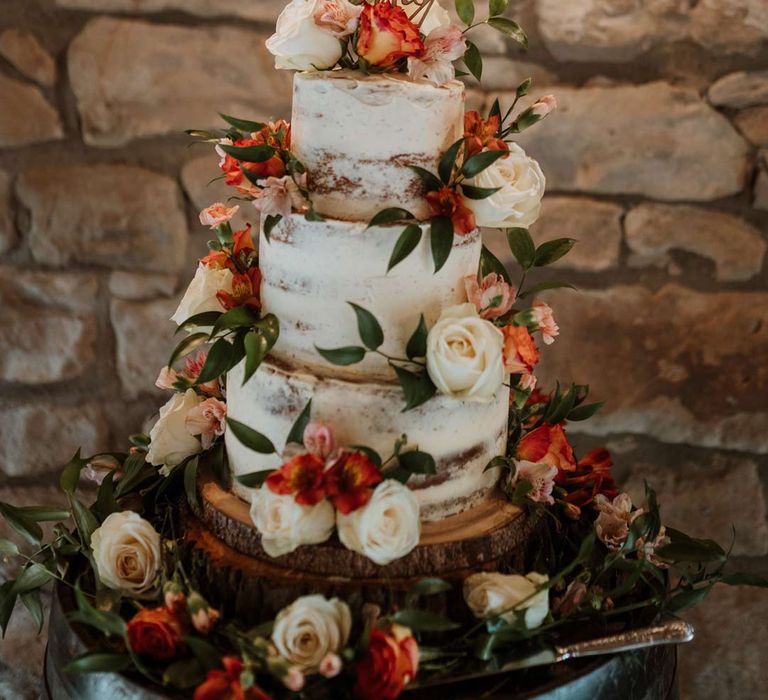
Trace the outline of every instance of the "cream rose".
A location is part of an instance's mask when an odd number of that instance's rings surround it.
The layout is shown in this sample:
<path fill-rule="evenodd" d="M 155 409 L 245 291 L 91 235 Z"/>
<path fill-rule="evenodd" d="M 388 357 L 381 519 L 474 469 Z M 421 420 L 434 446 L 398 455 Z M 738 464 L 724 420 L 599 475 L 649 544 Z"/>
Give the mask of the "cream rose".
<path fill-rule="evenodd" d="M 166 471 L 182 462 L 186 458 L 202 451 L 201 442 L 192 434 L 187 426 L 188 415 L 204 400 L 189 388 L 185 393 L 177 393 L 159 410 L 159 418 L 150 431 L 150 443 L 149 450 L 146 456 L 146 461 L 157 466 L 163 465 Z"/>
<path fill-rule="evenodd" d="M 469 303 L 444 309 L 440 318 L 430 331 L 427 340 L 427 369 L 430 377 L 441 393 L 458 397 L 490 400 L 502 385 L 504 377 L 504 369 L 502 355 L 504 340 L 502 333 L 491 322 L 481 319 L 474 304 Z"/>
<path fill-rule="evenodd" d="M 316 544 L 326 541 L 333 532 L 335 521 L 334 509 L 328 500 L 324 500 L 313 506 L 297 504 L 293 495 L 280 495 L 274 493 L 265 486 L 254 493 L 250 514 L 253 522 L 261 536 L 262 547 L 269 556 L 276 557 L 292 552 L 301 545 Z"/>
<path fill-rule="evenodd" d="M 346 547 L 365 556 L 377 564 L 385 565 L 406 555 L 416 547 L 420 538 L 420 517 L 418 500 L 413 492 L 399 481 L 389 479 L 382 482 L 375 489 L 368 503 L 347 515 L 337 512 L 336 523 L 340 540 Z"/>
<path fill-rule="evenodd" d="M 323 13 L 323 0 L 292 0 L 283 10 L 278 18 L 275 32 L 266 42 L 266 47 L 275 57 L 275 68 L 280 69 L 307 71 L 328 69 L 335 65 L 342 55 L 342 45 L 329 29 L 317 25 L 316 16 L 321 17 Z"/>
<path fill-rule="evenodd" d="M 509 155 L 499 159 L 472 179 L 467 180 L 465 184 L 487 188 L 502 188 L 489 197 L 480 200 L 465 198 L 466 204 L 475 214 L 476 222 L 479 227 L 492 227 L 496 228 L 517 227 L 527 228 L 538 219 L 541 208 L 541 200 L 545 190 L 546 180 L 538 163 L 527 155 L 519 145 L 512 143 L 509 147 Z"/>
<path fill-rule="evenodd" d="M 272 633 L 272 640 L 280 655 L 303 671 L 318 671 L 328 654 L 340 654 L 348 642 L 351 626 L 351 614 L 348 605 L 336 598 L 328 599 L 316 594 L 300 597 L 289 606 L 281 610 L 276 617 Z"/>
<path fill-rule="evenodd" d="M 171 319 L 179 325 L 195 314 L 211 311 L 224 311 L 217 298 L 217 292 L 221 290 L 228 293 L 232 294 L 233 274 L 229 269 L 215 269 L 200 262 L 194 277 Z"/>
<path fill-rule="evenodd" d="M 136 598 L 149 598 L 155 596 L 161 560 L 160 536 L 150 523 L 131 510 L 110 514 L 92 534 L 91 547 L 99 579 L 108 587 L 119 591 L 128 596 Z"/>
<path fill-rule="evenodd" d="M 532 572 L 525 576 L 517 575 L 503 575 L 499 573 L 481 573 L 475 574 L 466 579 L 464 585 L 464 598 L 473 615 L 480 620 L 498 615 L 510 623 L 514 622 L 516 612 L 525 611 L 525 624 L 528 630 L 541 625 L 549 610 L 549 590 L 545 589 L 536 593 L 536 589 L 548 581 L 548 576 Z"/>

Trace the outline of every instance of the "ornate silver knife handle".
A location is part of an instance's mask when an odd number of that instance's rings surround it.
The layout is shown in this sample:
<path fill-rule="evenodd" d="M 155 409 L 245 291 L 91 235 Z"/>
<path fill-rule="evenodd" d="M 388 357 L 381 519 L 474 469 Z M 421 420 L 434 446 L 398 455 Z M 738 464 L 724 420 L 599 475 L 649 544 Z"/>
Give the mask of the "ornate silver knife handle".
<path fill-rule="evenodd" d="M 617 634 L 556 648 L 558 660 L 628 651 L 636 649 L 660 645 L 690 642 L 694 637 L 694 628 L 689 624 L 679 619 L 671 619 L 665 622 L 653 626 L 631 630 Z"/>

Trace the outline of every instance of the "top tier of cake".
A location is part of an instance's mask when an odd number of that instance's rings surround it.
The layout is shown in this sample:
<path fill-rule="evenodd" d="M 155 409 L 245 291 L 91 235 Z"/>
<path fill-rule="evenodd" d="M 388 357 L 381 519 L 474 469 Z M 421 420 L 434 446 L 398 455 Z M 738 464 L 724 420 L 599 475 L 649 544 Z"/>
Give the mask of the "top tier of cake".
<path fill-rule="evenodd" d="M 351 221 L 368 221 L 379 211 L 388 207 L 403 207 L 420 219 L 429 218 L 429 212 L 419 179 L 408 166 L 418 165 L 435 173 L 441 154 L 463 134 L 464 88 L 460 82 L 452 81 L 439 87 L 427 82 L 416 82 L 398 74 L 365 75 L 358 72 L 339 70 L 295 74 L 294 82 L 292 124 L 292 151 L 308 170 L 312 203 L 320 215 Z"/>

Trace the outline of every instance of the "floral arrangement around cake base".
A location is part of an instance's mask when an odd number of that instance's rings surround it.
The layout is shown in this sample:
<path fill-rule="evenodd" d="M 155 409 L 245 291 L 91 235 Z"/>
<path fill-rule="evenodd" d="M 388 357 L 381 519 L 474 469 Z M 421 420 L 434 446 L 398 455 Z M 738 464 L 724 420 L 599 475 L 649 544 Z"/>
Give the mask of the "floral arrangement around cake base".
<path fill-rule="evenodd" d="M 59 482 L 69 507 L 0 505 L 0 514 L 28 545 L 0 539 L 0 553 L 20 564 L 19 576 L 0 585 L 0 626 L 5 631 L 17 599 L 43 625 L 42 587 L 51 582 L 72 589 L 77 609 L 67 614 L 70 622 L 92 628 L 100 644 L 67 666 L 71 673 L 128 672 L 200 700 L 283 698 L 324 686 L 337 698 L 396 699 L 408 685 L 474 662 L 476 670 L 491 669 L 498 654 L 553 644 L 574 629 L 629 620 L 640 610 L 653 616 L 678 613 L 702 601 L 716 583 L 768 587 L 765 578 L 729 570 L 727 551 L 714 541 L 694 538 L 664 525 L 654 491 L 646 485 L 645 503 L 636 504 L 614 484 L 609 452 L 599 448 L 577 458 L 567 437 L 567 423 L 590 418 L 602 404 L 587 402 L 588 387 L 574 384 L 545 393 L 536 387 L 537 337 L 547 346 L 559 335 L 552 309 L 534 296 L 564 284 L 546 281 L 526 287 L 531 273 L 563 257 L 576 242 L 566 238 L 535 245 L 526 228 L 537 218 L 545 181 L 539 166 L 508 138 L 541 120 L 555 108 L 551 95 L 513 115 L 532 85 L 526 80 L 505 112 L 496 101 L 486 119 L 474 111 L 465 116 L 465 134 L 444 153 L 436 174 L 414 165 L 432 214 L 429 236 L 435 272 L 446 263 L 455 235 L 466 236 L 479 225 L 503 228 L 519 269 L 515 276 L 484 248 L 477 273 L 463 280 L 467 302 L 445 309 L 430 329 L 423 316 L 400 355 L 383 354 L 384 330 L 372 312 L 353 302 L 361 345 L 317 349 L 328 363 L 347 367 L 373 352 L 385 357 L 402 387 L 405 412 L 440 394 L 460 400 L 489 401 L 505 386 L 510 394 L 508 448 L 486 465 L 500 473 L 500 490 L 535 523 L 538 541 L 529 572 L 482 571 L 464 579 L 462 592 L 469 624 L 435 612 L 429 601 L 456 585 L 435 576 L 418 581 L 400 603 L 355 621 L 346 601 L 315 595 L 300 596 L 269 621 L 252 629 L 224 614 L 221 601 L 207 600 L 185 565 L 178 515 L 184 500 L 199 506 L 198 473 L 209 472 L 226 488 L 229 479 L 223 438 L 226 431 L 256 454 L 278 454 L 274 442 L 251 426 L 227 417 L 227 371 L 243 363 L 243 384 L 253 376 L 279 339 L 280 320 L 261 309 L 259 255 L 249 226 L 233 232 L 230 222 L 240 206 L 217 203 L 200 212 L 200 221 L 216 232 L 173 319 L 185 334 L 158 377 L 157 386 L 174 391 L 150 433 L 130 436 L 128 450 L 85 457 L 78 452 L 64 468 Z M 435 474 L 435 459 L 402 436 L 385 456 L 363 445 L 338 445 L 333 425 L 313 419 L 310 401 L 290 429 L 278 468 L 237 476 L 240 485 L 254 490 L 252 521 L 268 556 L 279 556 L 336 536 L 343 545 L 383 567 L 417 547 L 420 534 L 419 504 L 407 484 L 411 476 Z M 479 80 L 483 64 L 476 46 L 464 37 L 469 29 L 486 24 L 525 44 L 523 31 L 503 15 L 507 0 L 491 0 L 489 18 L 476 23 L 472 0 L 456 0 L 456 10 L 466 29 L 453 27 L 436 0 L 361 3 L 344 0 L 292 0 L 268 43 L 279 68 L 401 73 L 439 85 L 455 77 L 452 61 L 460 58 Z M 216 147 L 224 181 L 261 212 L 264 237 L 295 211 L 317 221 L 304 167 L 291 152 L 291 125 L 282 121 L 267 124 L 227 116 L 224 132 L 189 132 Z M 419 220 L 402 208 L 379 211 L 370 225 L 404 226 L 385 271 L 411 255 L 423 233 Z"/>

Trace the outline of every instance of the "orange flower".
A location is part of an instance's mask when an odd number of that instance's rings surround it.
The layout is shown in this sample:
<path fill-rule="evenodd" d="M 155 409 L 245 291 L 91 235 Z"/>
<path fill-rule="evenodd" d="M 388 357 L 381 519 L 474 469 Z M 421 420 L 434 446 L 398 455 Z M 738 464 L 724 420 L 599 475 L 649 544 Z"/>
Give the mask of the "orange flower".
<path fill-rule="evenodd" d="M 249 171 L 259 178 L 265 178 L 270 176 L 281 177 L 286 173 L 285 164 L 279 152 L 290 148 L 291 133 L 290 124 L 281 119 L 276 122 L 265 125 L 261 130 L 252 134 L 250 138 L 238 139 L 231 144 L 240 147 L 267 145 L 275 149 L 277 153 L 264 162 L 258 163 L 243 162 L 228 154 L 223 154 L 220 164 L 220 168 L 225 174 L 225 184 L 232 186 L 239 187 L 243 184 L 244 178 L 241 167 Z M 246 190 L 248 190 L 250 183 L 246 183 Z"/>
<path fill-rule="evenodd" d="M 467 157 L 477 154 L 485 148 L 492 150 L 509 150 L 509 145 L 497 136 L 500 125 L 500 117 L 496 115 L 492 116 L 487 120 L 483 120 L 479 113 L 473 110 L 465 113 L 464 120 L 464 136 L 467 149 Z"/>
<path fill-rule="evenodd" d="M 612 475 L 613 462 L 610 453 L 604 448 L 594 448 L 579 460 L 576 471 L 562 472 L 556 477 L 556 483 L 567 491 L 564 501 L 572 512 L 571 517 L 578 517 L 582 508 L 592 503 L 595 497 L 600 494 L 611 500 L 617 496 L 619 492 Z"/>
<path fill-rule="evenodd" d="M 559 471 L 575 471 L 576 463 L 572 448 L 568 441 L 563 428 L 560 424 L 554 425 L 544 423 L 539 427 L 526 434 L 520 441 L 517 448 L 517 459 L 540 463 L 544 463 L 557 466 Z"/>
<path fill-rule="evenodd" d="M 325 465 L 324 461 L 314 454 L 307 453 L 296 456 L 266 478 L 266 486 L 274 493 L 284 495 L 295 494 L 295 502 L 302 505 L 317 505 L 326 495 L 323 477 Z"/>
<path fill-rule="evenodd" d="M 357 682 L 355 688 L 355 696 L 361 700 L 393 700 L 401 694 L 405 686 L 416 676 L 419 662 L 419 652 L 417 644 L 409 629 L 400 625 L 394 624 L 387 630 L 374 630 L 370 633 L 368 651 L 356 668 Z"/>
<path fill-rule="evenodd" d="M 369 501 L 372 491 L 372 487 L 381 482 L 383 478 L 380 471 L 364 452 L 343 452 L 326 474 L 325 479 L 327 487 L 327 492 L 337 510 L 346 516 L 364 505 Z"/>
<path fill-rule="evenodd" d="M 440 189 L 426 193 L 426 199 L 434 216 L 446 216 L 450 218 L 453 224 L 454 230 L 457 234 L 464 235 L 471 233 L 476 227 L 474 212 L 465 205 L 463 197 L 453 189 L 448 187 L 444 187 Z"/>
<path fill-rule="evenodd" d="M 199 259 L 200 262 L 208 267 L 215 269 L 222 269 L 227 267 L 231 268 L 232 266 L 229 256 L 222 250 L 217 251 L 212 251 L 207 255 Z"/>
<path fill-rule="evenodd" d="M 157 661 L 167 661 L 174 658 L 184 647 L 183 637 L 185 632 L 185 626 L 177 615 L 165 606 L 157 608 L 143 608 L 128 622 L 127 629 L 128 641 L 131 649 L 137 654 L 149 657 Z"/>
<path fill-rule="evenodd" d="M 530 333 L 524 326 L 509 325 L 501 329 L 504 336 L 503 358 L 506 371 L 513 374 L 530 374 L 540 358 L 540 354 Z"/>
<path fill-rule="evenodd" d="M 245 273 L 233 273 L 232 294 L 222 290 L 216 293 L 217 298 L 225 310 L 229 310 L 238 306 L 248 306 L 258 310 L 261 306 L 260 295 L 261 274 L 259 268 L 253 267 Z"/>
<path fill-rule="evenodd" d="M 372 5 L 365 5 L 360 18 L 356 49 L 359 56 L 370 65 L 384 69 L 393 67 L 401 58 L 419 55 L 424 49 L 424 44 L 421 38 L 419 29 L 411 22 L 406 13 L 401 7 L 385 2 L 378 2 Z"/>
<path fill-rule="evenodd" d="M 251 225 L 247 224 L 245 229 L 240 230 L 233 232 L 233 256 L 238 256 L 241 252 L 248 253 L 253 252 L 255 249 L 251 233 Z"/>
<path fill-rule="evenodd" d="M 271 700 L 271 697 L 254 684 L 245 690 L 241 685 L 240 678 L 244 667 L 240 658 L 231 656 L 221 658 L 224 669 L 215 669 L 207 672 L 205 681 L 196 688 L 193 698 L 195 700 Z"/>

